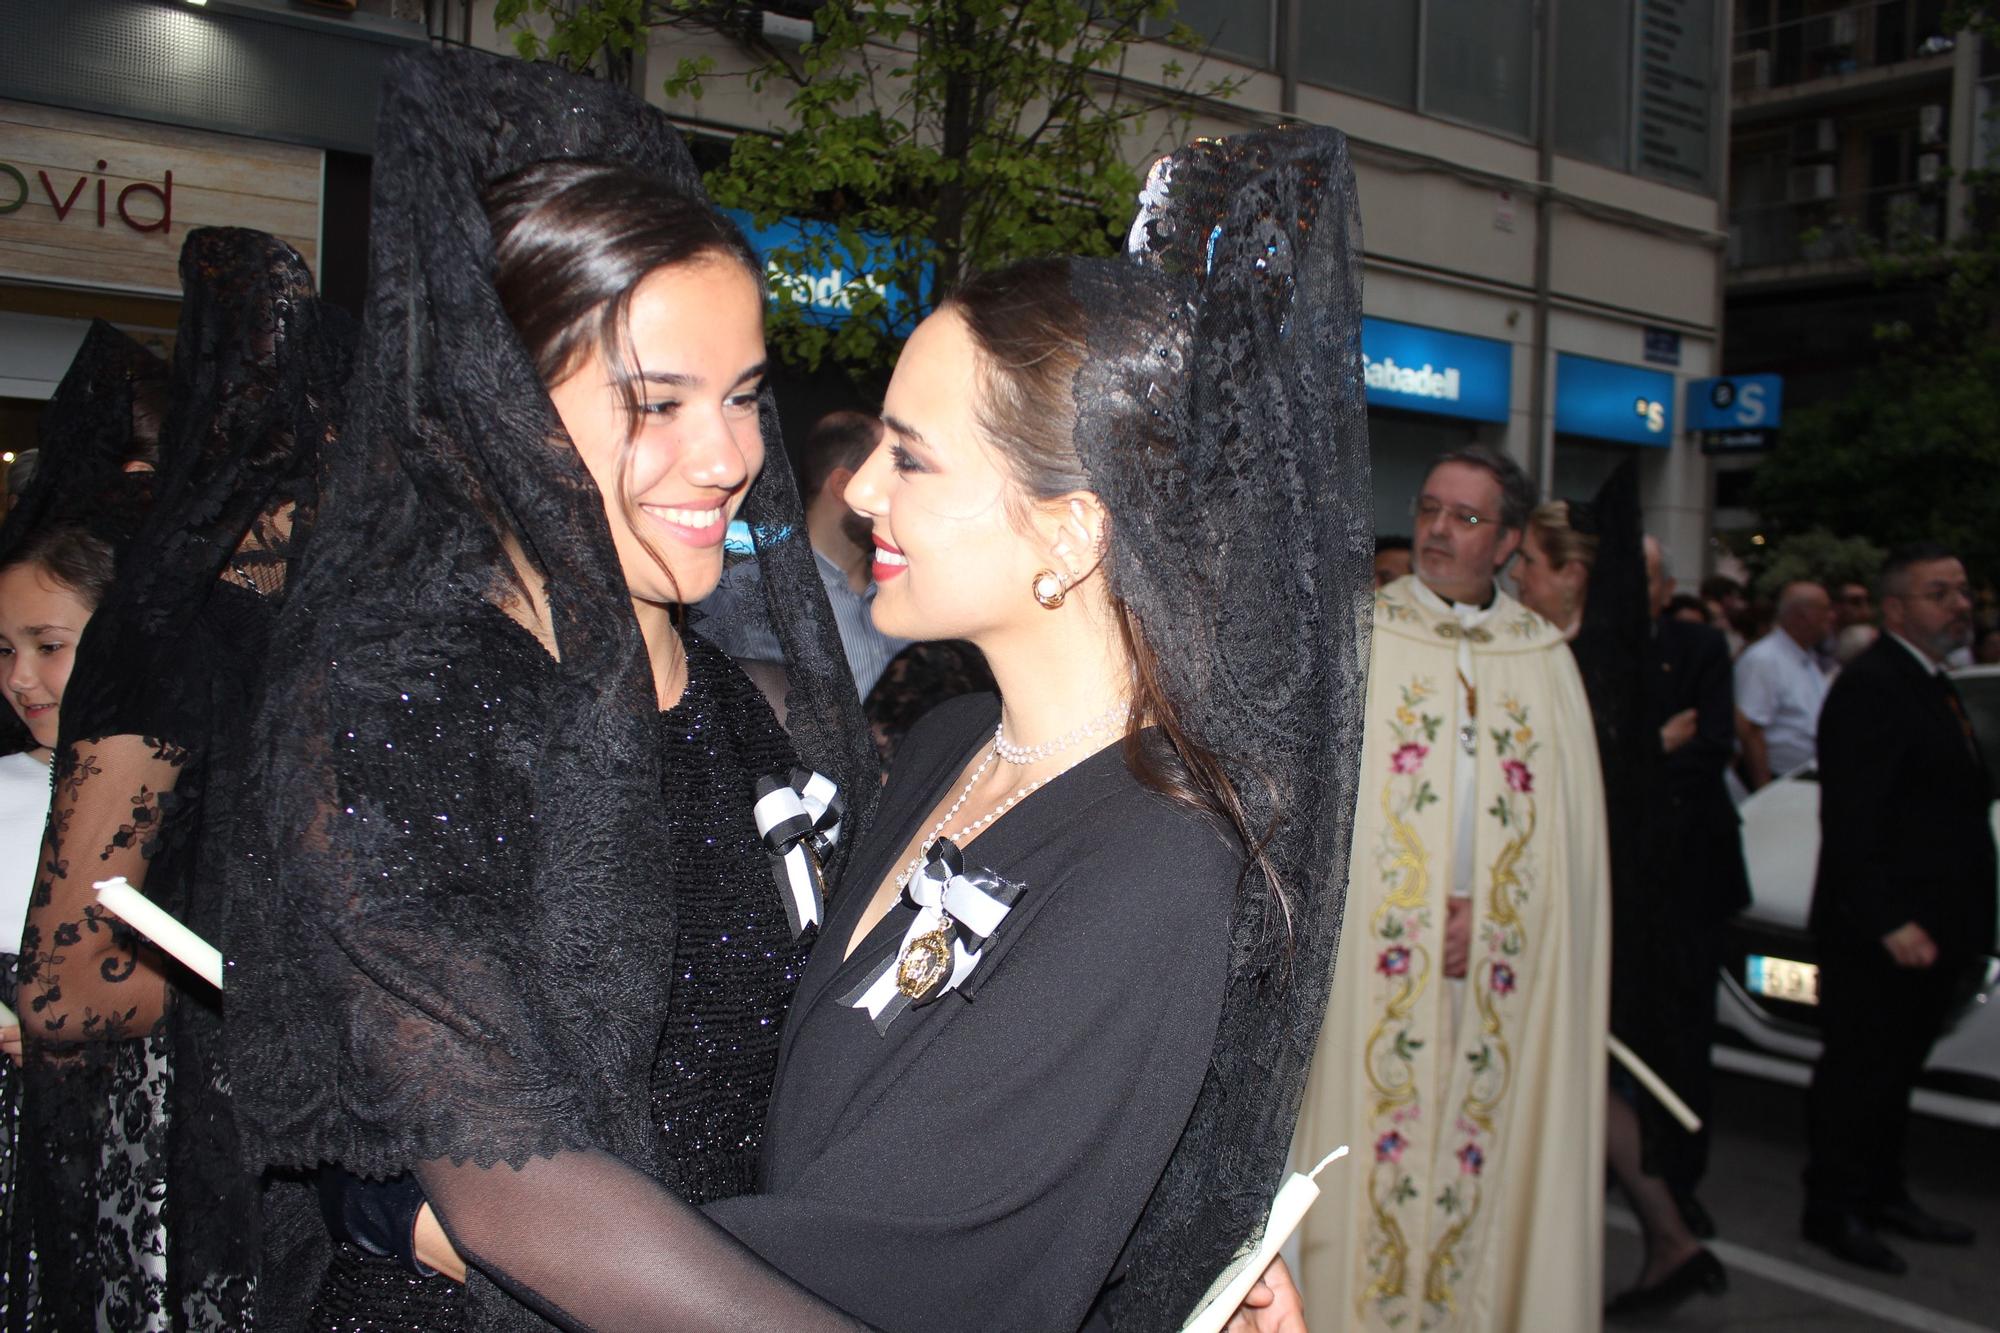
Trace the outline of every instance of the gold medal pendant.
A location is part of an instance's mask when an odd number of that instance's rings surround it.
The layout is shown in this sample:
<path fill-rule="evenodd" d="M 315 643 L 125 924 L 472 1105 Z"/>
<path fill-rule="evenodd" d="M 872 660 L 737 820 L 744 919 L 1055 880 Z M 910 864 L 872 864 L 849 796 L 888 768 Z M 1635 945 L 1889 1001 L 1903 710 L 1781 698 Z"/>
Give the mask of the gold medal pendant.
<path fill-rule="evenodd" d="M 937 927 L 911 941 L 900 958 L 896 973 L 898 990 L 914 1003 L 921 1004 L 938 994 L 950 976 L 953 963 L 953 922 L 946 916 Z"/>

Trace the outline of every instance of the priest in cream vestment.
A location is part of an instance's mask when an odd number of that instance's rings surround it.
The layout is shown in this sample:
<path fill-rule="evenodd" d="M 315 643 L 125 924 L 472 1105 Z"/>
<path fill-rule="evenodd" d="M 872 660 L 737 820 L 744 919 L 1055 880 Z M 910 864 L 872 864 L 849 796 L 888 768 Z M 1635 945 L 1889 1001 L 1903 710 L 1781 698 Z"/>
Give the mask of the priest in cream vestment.
<path fill-rule="evenodd" d="M 1301 1286 L 1311 1329 L 1584 1331 L 1600 1325 L 1608 1007 L 1607 850 L 1595 733 L 1580 678 L 1563 635 L 1496 587 L 1492 578 L 1513 552 L 1532 495 L 1517 467 L 1483 450 L 1469 450 L 1434 465 L 1417 507 L 1418 570 L 1378 592 L 1351 880 L 1329 1009 L 1298 1130 L 1298 1155 L 1309 1160 L 1344 1142 L 1352 1155 L 1319 1177 L 1324 1194 L 1301 1228 Z"/>

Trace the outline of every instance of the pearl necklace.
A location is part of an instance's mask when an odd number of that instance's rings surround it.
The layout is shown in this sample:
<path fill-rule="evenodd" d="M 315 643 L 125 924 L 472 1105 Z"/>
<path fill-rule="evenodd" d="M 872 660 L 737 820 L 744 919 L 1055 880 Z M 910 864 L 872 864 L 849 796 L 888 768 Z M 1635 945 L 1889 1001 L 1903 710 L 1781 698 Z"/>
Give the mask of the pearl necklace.
<path fill-rule="evenodd" d="M 922 870 L 928 853 L 952 819 L 963 806 L 999 751 L 997 745 L 989 750 L 958 797 L 919 844 L 919 851 L 899 874 L 895 882 L 899 892 Z M 1056 772 L 1017 788 L 998 806 L 983 816 L 967 824 L 950 836 L 954 843 L 962 846 L 967 838 L 990 824 L 1029 795 L 1075 766 L 1081 760 L 1075 760 Z"/>
<path fill-rule="evenodd" d="M 1007 741 L 1003 736 L 1004 721 L 996 726 L 994 751 L 1007 763 L 1019 766 L 1025 766 L 1053 756 L 1106 733 L 1125 721 L 1131 711 L 1130 701 L 1119 701 L 1101 714 L 1069 732 L 1050 741 L 1031 747 L 1018 746 Z"/>

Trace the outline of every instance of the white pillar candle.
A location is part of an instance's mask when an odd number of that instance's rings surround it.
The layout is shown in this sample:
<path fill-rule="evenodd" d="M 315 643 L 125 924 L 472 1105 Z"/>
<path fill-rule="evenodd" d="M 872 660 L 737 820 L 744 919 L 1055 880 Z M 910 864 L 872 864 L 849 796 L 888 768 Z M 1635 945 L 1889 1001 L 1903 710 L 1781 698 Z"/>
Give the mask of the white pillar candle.
<path fill-rule="evenodd" d="M 1321 1193 L 1315 1179 L 1330 1164 L 1348 1154 L 1348 1146 L 1342 1145 L 1323 1158 L 1309 1173 L 1292 1173 L 1276 1193 L 1261 1240 L 1255 1250 L 1226 1270 L 1220 1284 L 1183 1326 L 1182 1333 L 1220 1333 Z"/>
<path fill-rule="evenodd" d="M 218 989 L 224 984 L 221 953 L 131 886 L 123 875 L 93 884 L 101 905 L 117 915 L 130 926 Z"/>
<path fill-rule="evenodd" d="M 1699 1133 L 1703 1122 L 1684 1101 L 1639 1057 L 1616 1036 L 1606 1034 L 1611 1055 L 1630 1072 L 1641 1085 L 1656 1098 L 1689 1134 Z"/>

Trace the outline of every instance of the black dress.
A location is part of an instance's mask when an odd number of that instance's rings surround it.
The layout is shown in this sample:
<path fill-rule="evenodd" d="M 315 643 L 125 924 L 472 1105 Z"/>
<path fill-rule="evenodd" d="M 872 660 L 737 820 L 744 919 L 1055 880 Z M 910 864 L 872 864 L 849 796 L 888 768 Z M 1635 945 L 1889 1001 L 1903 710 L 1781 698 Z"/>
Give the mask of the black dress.
<path fill-rule="evenodd" d="M 872 831 L 860 846 L 805 974 L 785 1032 L 758 1193 L 711 1206 L 709 1215 L 805 1288 L 873 1327 L 889 1330 L 1077 1329 L 1106 1283 L 1187 1122 L 1210 1061 L 1229 963 L 1229 917 L 1243 854 L 1214 825 L 1140 786 L 1113 745 L 1032 794 L 965 849 L 965 861 L 1025 887 L 967 983 L 927 1007 L 905 1010 L 884 1032 L 841 999 L 900 938 L 915 913 L 900 903 L 843 959 L 863 909 L 918 825 L 994 731 L 998 701 L 980 694 L 943 705 L 908 735 Z"/>
<path fill-rule="evenodd" d="M 658 716 L 668 846 L 634 858 L 663 860 L 678 919 L 673 983 L 650 1085 L 652 1123 L 658 1128 L 658 1162 L 642 1164 L 661 1182 L 694 1204 L 730 1197 L 754 1186 L 780 1032 L 812 933 L 794 941 L 751 811 L 756 778 L 786 773 L 798 760 L 761 694 L 727 657 L 693 634 L 687 634 L 688 684 L 680 702 Z M 547 688 L 553 663 L 529 633 L 490 607 L 449 636 L 452 657 L 436 697 L 408 710 L 376 744 L 418 766 L 438 764 L 437 776 L 463 794 L 410 849 L 408 870 L 436 884 L 462 864 L 481 864 L 488 879 L 506 880 L 531 852 L 537 819 L 512 788 L 535 747 L 515 729 L 534 726 L 537 702 Z M 310 1326 L 330 1330 L 431 1330 L 465 1326 L 463 1289 L 444 1278 L 419 1280 L 351 1245 L 339 1245 L 319 1282 Z M 294 1290 L 311 1275 L 300 1272 L 286 1283 Z"/>

